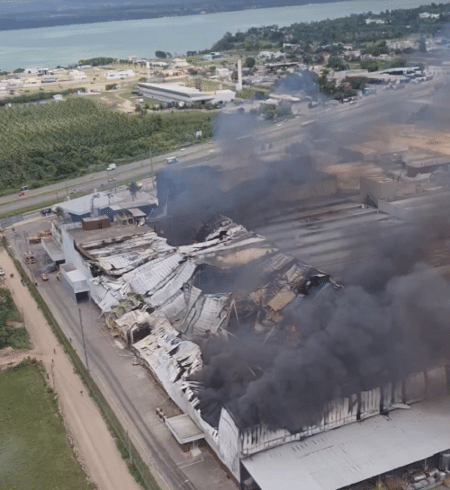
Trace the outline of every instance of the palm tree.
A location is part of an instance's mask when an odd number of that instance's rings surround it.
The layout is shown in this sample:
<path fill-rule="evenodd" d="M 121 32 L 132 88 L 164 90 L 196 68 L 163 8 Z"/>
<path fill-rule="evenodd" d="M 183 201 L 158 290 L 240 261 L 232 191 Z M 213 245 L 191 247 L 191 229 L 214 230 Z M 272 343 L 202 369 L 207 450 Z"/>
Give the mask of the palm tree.
<path fill-rule="evenodd" d="M 56 215 L 59 219 L 64 217 L 64 210 L 59 206 L 57 207 L 56 208 L 55 213 Z"/>

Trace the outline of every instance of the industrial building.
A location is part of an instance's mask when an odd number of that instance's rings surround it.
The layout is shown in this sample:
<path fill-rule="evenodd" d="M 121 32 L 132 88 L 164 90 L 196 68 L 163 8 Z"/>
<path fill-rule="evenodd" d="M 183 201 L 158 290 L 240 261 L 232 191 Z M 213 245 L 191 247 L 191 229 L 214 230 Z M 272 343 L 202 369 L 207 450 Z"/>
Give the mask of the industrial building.
<path fill-rule="evenodd" d="M 61 268 L 63 284 L 76 301 L 89 295 L 107 318 L 107 323 L 138 355 L 189 419 L 184 420 L 166 419 L 167 426 L 181 444 L 189 444 L 203 437 L 243 488 L 270 490 L 280 489 L 337 490 L 428 458 L 442 469 L 449 469 L 444 456 L 450 445 L 447 430 L 449 371 L 444 365 L 408 376 L 406 379 L 327 403 L 320 422 L 296 432 L 285 429 L 271 429 L 262 425 L 242 427 L 227 407 L 222 407 L 218 425 L 211 425 L 203 418 L 198 399 L 199 385 L 189 379 L 204 365 L 198 339 L 226 336 L 231 324 L 236 324 L 245 312 L 258 311 L 258 330 L 267 334 L 283 321 L 283 310 L 293 304 L 297 304 L 326 285 L 334 289 L 341 288 L 330 276 L 281 252 L 264 238 L 223 217 L 206 224 L 197 236 L 198 242 L 174 247 L 151 227 L 116 224 L 96 231 L 74 223 L 60 226 L 53 236 L 59 237 L 66 262 Z M 237 270 L 265 270 L 268 282 L 252 284 L 246 291 L 226 290 L 230 278 Z M 408 488 L 434 488 L 448 473 L 436 469 L 431 475 L 423 473 L 422 485 Z M 211 286 L 211 280 L 218 273 L 224 288 L 218 290 Z"/>
<path fill-rule="evenodd" d="M 155 83 L 138 83 L 138 89 L 143 95 L 145 97 L 168 103 L 173 102 L 187 104 L 211 102 L 215 96 L 206 94 L 195 88 L 186 87 L 182 84 L 176 83 L 159 84 Z"/>
<path fill-rule="evenodd" d="M 75 302 L 88 297 L 97 305 L 113 335 L 122 337 L 185 414 L 164 420 L 168 428 L 180 445 L 193 444 L 203 437 L 243 490 L 340 490 L 367 480 L 366 489 L 384 481 L 388 488 L 431 489 L 445 482 L 450 472 L 449 402 L 450 368 L 442 361 L 398 378 L 342 394 L 317 407 L 320 413 L 311 421 L 292 425 L 249 423 L 231 401 L 216 405 L 213 416 L 204 406 L 204 383 L 196 378 L 206 365 L 204 347 L 213 341 L 230 342 L 245 330 L 272 347 L 278 334 L 284 336 L 289 346 L 298 348 L 304 341 L 296 313 L 308 310 L 321 295 L 342 294 L 343 288 L 329 273 L 307 264 L 300 256 L 314 258 L 323 253 L 322 263 L 336 263 L 335 243 L 351 255 L 348 236 L 362 220 L 371 220 L 396 228 L 401 221 L 364 204 L 336 197 L 336 179 L 311 169 L 306 160 L 301 172 L 290 164 L 245 166 L 236 164 L 227 169 L 206 166 L 161 170 L 156 181 L 160 207 L 154 212 L 155 202 L 129 209 L 123 202 L 108 202 L 108 196 L 93 199 L 98 211 L 92 214 L 92 198 L 73 204 L 63 203 L 73 222 L 52 224 L 55 247 L 46 247 L 55 257 L 62 255 L 61 282 Z M 396 190 L 396 181 L 382 177 L 361 179 L 361 191 L 380 204 L 387 203 Z M 256 208 L 266 213 L 254 233 L 236 221 L 246 221 L 248 209 L 253 216 Z M 296 250 L 292 255 L 274 242 L 283 240 L 282 227 L 289 227 L 292 234 L 286 238 Z M 289 205 L 303 201 L 303 209 L 292 209 L 292 215 L 279 214 L 277 205 Z M 246 372 L 257 381 L 264 369 L 249 363 Z M 243 194 L 250 196 L 236 212 L 236 199 Z M 316 225 L 322 221 L 329 226 L 325 232 Z M 204 209 L 202 198 L 210 203 L 209 209 Z M 221 215 L 230 212 L 231 218 Z"/>
<path fill-rule="evenodd" d="M 177 103 L 183 105 L 185 104 L 190 105 L 196 103 L 224 104 L 235 99 L 235 92 L 231 90 L 226 89 L 213 92 L 203 92 L 197 88 L 187 87 L 181 83 L 166 83 L 162 84 L 152 83 L 139 83 L 138 88 L 143 95 L 145 97 L 167 103 Z"/>

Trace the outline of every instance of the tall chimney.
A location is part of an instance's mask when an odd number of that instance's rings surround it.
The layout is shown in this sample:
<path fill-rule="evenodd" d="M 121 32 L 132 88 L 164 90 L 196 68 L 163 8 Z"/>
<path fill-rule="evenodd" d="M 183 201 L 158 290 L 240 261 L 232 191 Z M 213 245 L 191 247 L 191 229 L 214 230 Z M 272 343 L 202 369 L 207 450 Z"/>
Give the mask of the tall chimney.
<path fill-rule="evenodd" d="M 242 63 L 240 59 L 238 61 L 238 65 L 237 69 L 238 73 L 238 81 L 236 87 L 236 91 L 242 91 L 243 87 L 242 82 Z"/>

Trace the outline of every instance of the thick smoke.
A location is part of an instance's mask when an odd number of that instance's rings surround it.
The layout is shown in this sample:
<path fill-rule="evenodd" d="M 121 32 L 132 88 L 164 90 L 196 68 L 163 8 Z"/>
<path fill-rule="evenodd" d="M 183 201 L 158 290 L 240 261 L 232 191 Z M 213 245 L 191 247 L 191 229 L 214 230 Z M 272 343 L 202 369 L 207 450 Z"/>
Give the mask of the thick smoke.
<path fill-rule="evenodd" d="M 228 407 L 242 427 L 263 423 L 272 428 L 285 428 L 294 432 L 318 421 L 325 404 L 331 400 L 380 386 L 391 380 L 403 379 L 407 374 L 448 360 L 450 351 L 449 319 L 450 315 L 450 285 L 427 264 L 432 244 L 437 240 L 447 243 L 450 228 L 447 216 L 434 209 L 417 218 L 414 226 L 403 225 L 394 232 L 376 228 L 358 230 L 372 239 L 374 253 L 371 259 L 355 260 L 344 276 L 344 288 L 337 290 L 327 286 L 312 297 L 296 298 L 283 312 L 283 320 L 270 335 L 255 332 L 255 318 L 241 318 L 239 325 L 233 328 L 227 341 L 213 338 L 203 342 L 204 369 L 194 377 L 205 387 L 198 394 L 202 415 L 212 426 L 217 426 L 222 407 Z M 264 200 L 272 190 L 281 191 L 293 182 L 311 182 L 316 178 L 309 153 L 310 144 L 338 157 L 342 147 L 379 138 L 383 126 L 394 123 L 425 124 L 431 119 L 445 122 L 445 117 L 435 117 L 440 104 L 434 103 L 432 111 L 428 104 L 409 100 L 409 90 L 385 93 L 350 114 L 331 112 L 310 127 L 305 139 L 309 143 L 280 154 L 276 163 L 264 161 L 258 154 L 258 148 L 265 144 L 263 137 L 258 135 L 253 118 L 221 120 L 217 135 L 223 149 L 223 172 L 202 169 L 174 177 L 176 193 L 167 185 L 168 202 L 172 205 L 170 214 L 191 229 L 195 220 L 199 224 L 216 213 L 225 214 L 245 224 L 254 212 L 253 202 Z M 225 287 L 234 292 L 243 283 L 255 284 L 246 276 L 245 281 L 238 275 Z M 222 291 L 219 275 L 215 286 L 213 273 L 207 287 L 212 292 Z M 242 168 L 253 174 L 253 179 L 242 179 Z M 444 92 L 437 91 L 431 100 L 438 101 Z M 177 236 L 183 234 L 177 226 Z M 289 79 L 286 84 L 297 82 Z M 444 203 L 440 209 L 449 207 Z"/>
<path fill-rule="evenodd" d="M 323 94 L 319 91 L 317 83 L 318 79 L 318 75 L 313 71 L 303 70 L 287 76 L 284 78 L 277 80 L 274 85 L 273 90 L 277 93 L 288 93 L 305 95 L 316 99 L 320 99 L 324 100 Z"/>
<path fill-rule="evenodd" d="M 309 146 L 305 144 L 297 144 L 283 152 L 277 147 L 277 154 L 271 159 L 270 151 L 260 132 L 260 126 L 254 115 L 244 114 L 219 116 L 216 128 L 216 139 L 221 149 L 215 162 L 184 168 L 167 167 L 158 172 L 157 187 L 160 209 L 165 209 L 169 221 L 165 226 L 165 235 L 172 244 L 179 245 L 195 238 L 195 232 L 208 220 L 219 214 L 225 215 L 247 226 L 259 210 L 273 206 L 273 197 L 282 192 L 287 186 L 312 182 L 320 180 L 324 176 L 313 169 Z"/>
<path fill-rule="evenodd" d="M 213 340 L 202 345 L 205 364 L 203 371 L 196 377 L 206 388 L 199 392 L 201 415 L 213 425 L 217 425 L 222 405 L 229 408 L 241 426 L 246 427 L 261 423 L 273 428 L 285 428 L 293 432 L 317 422 L 326 403 L 334 399 L 377 387 L 389 381 L 402 379 L 408 374 L 449 358 L 450 335 L 450 285 L 425 263 L 428 241 L 415 227 L 381 239 L 377 256 L 372 261 L 360 264 L 349 271 L 344 289 L 337 291 L 330 287 L 321 291 L 312 299 L 308 297 L 298 299 L 284 311 L 284 319 L 276 335 L 266 339 L 253 332 L 252 325 L 242 326 L 228 342 Z M 423 228 L 429 239 L 436 238 L 429 226 Z"/>

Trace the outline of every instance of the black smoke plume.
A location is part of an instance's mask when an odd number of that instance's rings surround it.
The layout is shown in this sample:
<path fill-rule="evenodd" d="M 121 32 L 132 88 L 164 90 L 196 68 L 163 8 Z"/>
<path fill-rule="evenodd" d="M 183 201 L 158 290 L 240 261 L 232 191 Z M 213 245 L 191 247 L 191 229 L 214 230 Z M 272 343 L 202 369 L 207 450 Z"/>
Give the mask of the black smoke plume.
<path fill-rule="evenodd" d="M 326 402 L 380 386 L 389 381 L 402 379 L 408 374 L 449 360 L 450 284 L 427 264 L 432 244 L 437 240 L 447 242 L 450 228 L 447 216 L 432 208 L 425 216 L 417 217 L 415 226 L 400 226 L 395 234 L 371 228 L 359 231 L 372 237 L 374 253 L 371 259 L 357 260 L 344 276 L 344 288 L 337 291 L 327 286 L 312 297 L 297 298 L 283 312 L 283 319 L 271 336 L 256 333 L 253 320 L 242 320 L 227 341 L 211 339 L 201 344 L 205 367 L 195 377 L 204 387 L 198 393 L 202 415 L 212 426 L 217 426 L 222 407 L 228 407 L 242 428 L 262 423 L 272 428 L 284 428 L 295 432 L 318 421 Z M 245 225 L 255 214 L 253 203 L 265 200 L 272 189 L 281 191 L 293 181 L 309 182 L 316 177 L 312 168 L 309 147 L 304 145 L 297 151 L 280 154 L 277 163 L 263 162 L 255 150 L 266 142 L 254 132 L 250 117 L 234 125 L 232 119 L 224 120 L 222 171 L 216 168 L 186 169 L 185 173 L 160 179 L 158 193 L 162 203 L 167 203 L 170 219 L 177 223 L 174 234 L 182 243 L 186 238 L 181 230 L 199 226 L 216 213 L 226 214 Z M 438 91 L 432 98 L 432 106 L 408 99 L 410 92 L 406 89 L 396 93 L 389 91 L 370 105 L 370 111 L 355 110 L 346 117 L 343 112 L 330 112 L 309 127 L 309 141 L 337 156 L 341 147 L 376 139 L 372 128 L 394 123 L 425 124 L 434 119 L 446 123 L 446 113 L 441 111 L 437 102 L 444 96 Z M 253 175 L 252 179 L 242 180 L 237 169 L 244 160 Z M 211 291 L 221 291 L 220 285 L 208 284 Z M 444 203 L 439 209 L 448 209 Z"/>
<path fill-rule="evenodd" d="M 253 331 L 252 325 L 243 326 L 226 342 L 215 339 L 202 345 L 205 367 L 195 378 L 205 386 L 199 393 L 201 415 L 213 426 L 217 426 L 222 407 L 228 407 L 241 427 L 248 427 L 261 423 L 273 428 L 285 428 L 294 433 L 318 421 L 327 402 L 377 387 L 389 381 L 403 379 L 406 375 L 449 359 L 450 335 L 450 285 L 425 263 L 428 241 L 436 238 L 436 230 L 427 225 L 420 229 L 411 228 L 380 238 L 378 253 L 373 260 L 355 267 L 348 273 L 344 289 L 337 291 L 327 287 L 312 298 L 300 298 L 284 311 L 284 318 L 277 333 L 268 340 Z"/>

